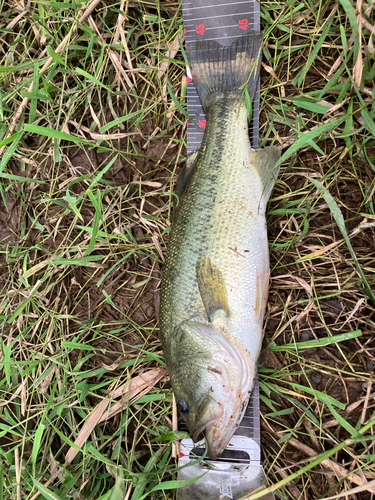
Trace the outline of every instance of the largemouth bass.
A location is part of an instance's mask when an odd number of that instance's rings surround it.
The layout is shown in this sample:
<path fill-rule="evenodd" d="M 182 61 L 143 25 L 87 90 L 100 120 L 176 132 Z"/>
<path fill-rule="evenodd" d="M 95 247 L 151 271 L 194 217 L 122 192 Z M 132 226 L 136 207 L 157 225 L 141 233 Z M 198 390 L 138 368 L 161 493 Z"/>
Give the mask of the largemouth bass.
<path fill-rule="evenodd" d="M 277 176 L 274 167 L 280 155 L 278 149 L 273 147 L 252 151 L 248 131 L 248 118 L 244 89 L 246 84 L 251 100 L 255 93 L 259 76 L 260 55 L 262 33 L 254 33 L 241 38 L 229 47 L 224 47 L 213 41 L 202 41 L 189 44 L 187 54 L 193 78 L 207 116 L 207 126 L 200 151 L 191 156 L 177 183 L 180 201 L 172 227 L 161 287 L 160 326 L 163 349 L 178 407 L 195 442 L 206 436 L 208 457 L 216 459 L 225 448 L 242 418 L 256 377 L 257 363 L 262 341 L 262 325 L 267 301 L 269 277 L 269 255 L 265 214 L 267 202 Z"/>

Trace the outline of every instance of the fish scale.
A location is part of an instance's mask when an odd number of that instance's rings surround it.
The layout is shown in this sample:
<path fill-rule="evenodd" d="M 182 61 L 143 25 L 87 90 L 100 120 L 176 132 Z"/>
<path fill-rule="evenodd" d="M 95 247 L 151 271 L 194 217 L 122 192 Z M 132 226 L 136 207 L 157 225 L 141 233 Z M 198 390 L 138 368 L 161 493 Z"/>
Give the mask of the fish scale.
<path fill-rule="evenodd" d="M 253 192 L 263 192 L 258 174 L 250 166 L 250 146 L 247 129 L 247 114 L 245 104 L 228 100 L 224 108 L 217 106 L 210 110 L 207 129 L 202 145 L 205 150 L 194 169 L 187 195 L 182 197 L 180 212 L 175 219 L 168 248 L 170 254 L 163 271 L 162 301 L 171 305 L 161 316 L 161 331 L 171 334 L 180 322 L 192 316 L 196 316 L 196 320 L 206 322 L 204 307 L 199 292 L 195 270 L 196 260 L 199 255 L 209 255 L 222 272 L 227 285 L 231 311 L 238 327 L 238 315 L 242 316 L 240 322 L 247 325 L 252 324 L 258 331 L 258 344 L 261 337 L 262 324 L 255 320 L 254 313 L 250 306 L 255 300 L 257 272 L 262 275 L 268 271 L 268 250 L 266 240 L 264 206 L 259 206 L 258 200 L 251 196 Z M 245 328 L 243 342 L 251 342 L 253 337 L 246 334 L 249 328 Z M 179 290 L 179 301 L 174 301 L 172 295 Z M 233 165 L 240 165 L 234 176 Z M 245 294 L 242 298 L 237 295 L 239 289 Z M 239 122 L 243 124 L 239 127 L 230 125 Z M 253 245 L 256 240 L 261 241 L 259 246 Z M 217 149 L 216 144 L 222 144 L 223 148 Z M 244 281 L 243 286 L 238 286 L 239 281 Z"/>

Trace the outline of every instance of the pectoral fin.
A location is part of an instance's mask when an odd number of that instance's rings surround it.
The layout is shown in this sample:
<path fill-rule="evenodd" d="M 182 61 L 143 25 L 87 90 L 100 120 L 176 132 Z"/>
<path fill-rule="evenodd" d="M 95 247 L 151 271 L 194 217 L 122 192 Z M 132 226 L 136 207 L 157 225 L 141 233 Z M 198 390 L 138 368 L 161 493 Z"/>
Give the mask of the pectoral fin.
<path fill-rule="evenodd" d="M 222 273 L 218 268 L 214 266 L 210 259 L 206 256 L 202 256 L 197 260 L 196 267 L 196 272 L 199 290 L 209 320 L 211 323 L 220 310 L 224 314 L 229 315 L 228 301 L 226 288 Z"/>

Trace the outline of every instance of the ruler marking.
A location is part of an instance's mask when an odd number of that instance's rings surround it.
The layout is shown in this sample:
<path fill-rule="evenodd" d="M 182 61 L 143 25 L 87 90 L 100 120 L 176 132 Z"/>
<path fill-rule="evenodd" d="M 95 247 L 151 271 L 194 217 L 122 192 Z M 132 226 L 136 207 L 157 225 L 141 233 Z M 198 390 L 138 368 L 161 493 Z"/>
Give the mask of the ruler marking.
<path fill-rule="evenodd" d="M 213 16 L 201 17 L 200 16 L 199 21 L 210 19 L 218 19 L 226 17 L 233 17 L 233 14 L 231 13 L 227 13 L 229 14 L 224 14 L 217 16 Z M 252 15 L 254 13 L 247 11 L 249 12 L 244 12 L 236 13 L 236 17 L 237 15 L 239 16 L 248 15 L 248 14 Z M 187 21 L 184 26 L 188 26 L 190 22 L 190 19 L 188 23 Z M 238 23 L 234 26 L 238 27 Z M 208 29 L 207 27 L 206 30 Z"/>
<path fill-rule="evenodd" d="M 222 29 L 236 27 L 237 29 L 238 25 L 239 24 L 232 24 L 234 25 L 229 25 L 221 26 L 221 25 L 219 26 L 221 30 Z M 205 27 L 205 31 L 214 30 L 218 29 L 218 27 L 216 26 L 214 27 Z M 207 40 L 207 38 L 204 38 L 204 40 Z M 243 36 L 243 34 L 239 35 L 242 36 Z"/>
<path fill-rule="evenodd" d="M 214 40 L 221 40 L 223 39 L 222 35 L 221 37 L 205 38 L 204 39 L 205 41 Z M 232 36 L 229 38 L 238 38 L 243 36 L 243 34 L 239 35 Z M 195 40 L 187 40 L 186 38 L 186 43 L 192 43 L 197 40 L 193 39 Z"/>
<path fill-rule="evenodd" d="M 221 5 L 214 4 L 212 5 L 202 5 L 195 7 L 186 7 L 186 11 L 191 10 L 195 10 L 204 8 L 205 9 L 209 9 L 207 8 L 213 7 L 219 10 L 221 6 Z M 225 2 L 224 5 L 226 7 L 230 5 L 238 5 L 243 4 L 247 4 L 251 3 L 247 0 L 243 0 L 245 1 L 231 2 Z M 189 3 L 190 5 L 190 2 L 184 2 L 185 4 Z M 256 5 L 258 3 L 256 2 L 252 2 Z"/>

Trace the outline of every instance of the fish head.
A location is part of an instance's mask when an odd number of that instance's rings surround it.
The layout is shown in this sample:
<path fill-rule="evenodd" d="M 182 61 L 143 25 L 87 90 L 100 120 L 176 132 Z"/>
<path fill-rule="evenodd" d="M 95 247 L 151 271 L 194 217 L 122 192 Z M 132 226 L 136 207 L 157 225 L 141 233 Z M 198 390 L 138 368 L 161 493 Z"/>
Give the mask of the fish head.
<path fill-rule="evenodd" d="M 213 459 L 217 458 L 224 450 L 241 420 L 247 405 L 248 399 L 254 383 L 255 365 L 251 359 L 245 357 L 238 347 L 221 331 L 204 324 L 191 322 L 184 322 L 180 327 L 172 342 L 172 355 L 173 363 L 170 371 L 173 390 L 177 401 L 178 408 L 188 428 L 194 443 L 206 437 L 208 456 Z"/>

